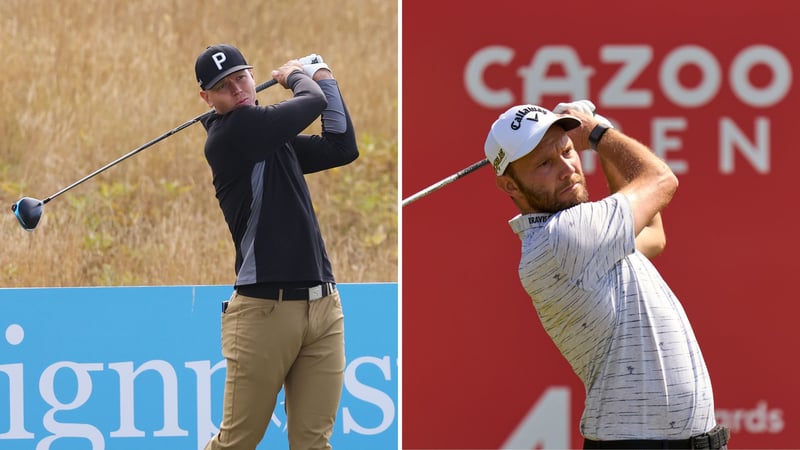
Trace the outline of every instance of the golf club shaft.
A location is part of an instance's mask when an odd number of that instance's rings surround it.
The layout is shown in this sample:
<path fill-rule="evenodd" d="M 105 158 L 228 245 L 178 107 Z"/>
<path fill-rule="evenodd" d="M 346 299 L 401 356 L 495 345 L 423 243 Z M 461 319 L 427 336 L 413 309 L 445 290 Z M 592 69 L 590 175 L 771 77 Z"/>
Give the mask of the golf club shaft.
<path fill-rule="evenodd" d="M 115 160 L 98 169 L 48 197 L 42 200 L 43 205 L 47 203 L 51 200 L 79 185 L 112 167 L 142 151 L 160 141 L 182 130 L 199 121 L 206 116 L 215 112 L 212 108 L 211 110 L 199 115 L 175 128 L 144 144 Z M 259 92 L 278 83 L 276 80 L 272 79 L 261 84 L 256 87 L 256 92 Z"/>
<path fill-rule="evenodd" d="M 486 159 L 483 159 L 456 173 L 410 196 L 402 201 L 402 205 L 403 207 L 433 192 L 486 165 L 490 162 Z"/>

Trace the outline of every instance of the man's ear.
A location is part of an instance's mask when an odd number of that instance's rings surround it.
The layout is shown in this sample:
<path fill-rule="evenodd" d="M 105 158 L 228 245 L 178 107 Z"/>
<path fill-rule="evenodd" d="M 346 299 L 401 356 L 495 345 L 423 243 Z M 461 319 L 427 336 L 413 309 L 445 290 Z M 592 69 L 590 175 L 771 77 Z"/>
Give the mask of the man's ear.
<path fill-rule="evenodd" d="M 495 177 L 496 185 L 499 189 L 507 194 L 512 197 L 519 192 L 519 188 L 514 180 L 510 176 L 506 175 L 502 175 Z"/>
<path fill-rule="evenodd" d="M 207 106 L 213 107 L 213 106 L 209 100 L 209 97 L 207 92 L 203 90 L 202 89 L 199 93 L 200 97 L 209 105 Z"/>

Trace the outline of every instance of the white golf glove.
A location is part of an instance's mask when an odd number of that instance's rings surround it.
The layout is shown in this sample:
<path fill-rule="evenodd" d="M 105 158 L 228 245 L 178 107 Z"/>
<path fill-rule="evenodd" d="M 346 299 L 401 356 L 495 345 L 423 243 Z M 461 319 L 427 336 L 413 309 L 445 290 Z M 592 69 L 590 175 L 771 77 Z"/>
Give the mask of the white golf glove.
<path fill-rule="evenodd" d="M 606 118 L 596 113 L 596 107 L 590 100 L 580 100 L 575 102 L 563 103 L 559 103 L 553 110 L 554 113 L 563 114 L 568 110 L 576 110 L 589 115 L 592 115 L 598 119 L 598 121 L 612 128 L 613 128 L 613 124 Z"/>
<path fill-rule="evenodd" d="M 322 69 L 326 69 L 330 70 L 329 66 L 324 62 L 322 56 L 317 54 L 311 54 L 307 56 L 299 59 L 300 62 L 303 66 L 303 70 L 309 77 L 313 77 L 317 70 Z"/>

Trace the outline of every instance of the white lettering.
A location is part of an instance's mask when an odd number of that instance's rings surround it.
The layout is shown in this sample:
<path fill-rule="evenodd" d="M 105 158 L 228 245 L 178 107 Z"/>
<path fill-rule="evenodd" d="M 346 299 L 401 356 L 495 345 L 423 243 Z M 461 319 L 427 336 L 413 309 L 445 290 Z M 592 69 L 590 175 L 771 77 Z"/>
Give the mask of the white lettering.
<path fill-rule="evenodd" d="M 344 385 L 352 396 L 376 406 L 381 410 L 382 420 L 380 424 L 373 428 L 368 428 L 361 425 L 353 418 L 348 407 L 342 408 L 344 434 L 354 432 L 365 435 L 374 435 L 385 431 L 393 423 L 395 416 L 395 408 L 392 398 L 384 392 L 380 390 L 361 383 L 357 378 L 356 373 L 359 367 L 364 364 L 376 365 L 381 371 L 385 380 L 390 382 L 391 378 L 390 358 L 385 355 L 382 359 L 367 356 L 357 358 L 348 365 L 345 371 Z"/>
<path fill-rule="evenodd" d="M 147 399 L 146 414 L 153 415 L 149 408 L 158 408 L 158 393 L 162 394 L 164 426 L 151 434 L 154 438 L 191 436 L 198 448 L 203 448 L 210 437 L 218 431 L 212 419 L 213 407 L 212 396 L 222 401 L 222 396 L 212 383 L 214 376 L 225 376 L 226 361 L 222 360 L 213 365 L 207 360 L 184 362 L 184 366 L 195 374 L 196 382 L 196 435 L 179 427 L 179 378 L 172 363 L 162 360 L 149 360 L 136 367 L 132 361 L 108 363 L 108 372 L 104 372 L 105 363 L 80 363 L 69 361 L 56 362 L 45 368 L 39 378 L 39 394 L 50 409 L 44 412 L 40 422 L 46 433 L 27 431 L 25 409 L 25 368 L 23 363 L 0 364 L 0 381 L 7 377 L 9 394 L 4 398 L 0 395 L 0 407 L 6 410 L 5 399 L 8 399 L 8 430 L 0 434 L 0 440 L 35 440 L 35 450 L 51 450 L 77 440 L 86 440 L 92 450 L 106 450 L 106 438 L 139 438 L 145 447 L 153 443 L 146 438 L 146 433 L 136 427 L 137 406 L 134 399 Z M 379 412 L 369 411 L 357 423 L 354 405 L 343 406 L 344 432 L 365 435 L 377 435 L 389 429 L 396 420 L 396 406 L 391 395 L 358 379 L 357 373 L 367 367 L 377 367 L 387 382 L 392 380 L 390 356 L 378 357 L 363 356 L 352 361 L 345 370 L 345 389 L 356 399 L 378 408 Z M 116 424 L 113 409 L 117 406 L 116 401 L 101 394 L 109 387 L 119 388 L 119 428 L 110 432 L 99 424 L 109 422 Z M 24 329 L 15 326 L 6 331 L 6 340 L 13 345 L 21 343 L 24 337 Z M 152 372 L 159 377 L 162 385 L 154 394 L 151 379 L 141 380 L 140 376 Z M 94 418 L 63 413 L 87 408 L 84 413 L 92 412 Z M 112 371 L 119 378 L 119 383 L 103 375 Z M 147 392 L 135 394 L 137 378 L 142 387 Z M 368 420 L 376 420 L 377 426 L 363 425 Z M 282 425 L 273 412 L 272 422 Z M 67 421 L 72 417 L 82 417 L 76 421 Z M 101 398 L 90 401 L 99 394 Z M 101 372 L 97 376 L 90 372 Z"/>
<path fill-rule="evenodd" d="M 680 150 L 682 147 L 682 140 L 678 137 L 667 135 L 671 131 L 685 131 L 687 122 L 685 118 L 658 118 L 654 119 L 651 125 L 652 144 L 651 145 L 653 152 L 666 162 L 674 173 L 679 175 L 688 173 L 689 166 L 687 161 L 679 159 L 670 160 L 666 154 L 672 150 Z"/>
<path fill-rule="evenodd" d="M 594 73 L 594 69 L 582 66 L 579 55 L 571 46 L 544 46 L 536 53 L 529 66 L 518 69 L 517 73 L 523 80 L 523 102 L 541 105 L 544 95 L 561 95 L 571 99 L 580 99 L 589 98 L 590 94 L 589 87 L 589 79 Z M 548 70 L 553 65 L 560 65 L 565 72 L 565 76 L 547 76 Z"/>
<path fill-rule="evenodd" d="M 637 45 L 620 46 L 611 45 L 601 47 L 601 61 L 609 63 L 623 63 L 616 75 L 611 78 L 606 86 L 600 90 L 600 102 L 605 106 L 620 106 L 645 108 L 652 106 L 653 100 L 652 92 L 648 89 L 631 89 L 630 87 L 652 60 L 652 50 L 651 46 Z"/>
<path fill-rule="evenodd" d="M 181 429 L 178 424 L 177 376 L 174 369 L 168 362 L 160 360 L 150 360 L 134 371 L 132 362 L 112 363 L 108 364 L 109 369 L 116 371 L 119 375 L 120 381 L 120 429 L 111 432 L 110 437 L 141 437 L 145 435 L 143 431 L 137 429 L 134 422 L 134 384 L 135 378 L 145 371 L 152 370 L 160 374 L 163 382 L 163 403 L 164 425 L 162 429 L 154 431 L 153 436 L 188 436 L 188 431 Z"/>
<path fill-rule="evenodd" d="M 593 174 L 597 171 L 597 156 L 594 150 L 589 149 L 587 150 L 581 150 L 580 155 L 582 167 L 584 174 L 588 175 Z"/>
<path fill-rule="evenodd" d="M 720 174 L 729 175 L 735 173 L 735 162 L 737 154 L 744 158 L 758 174 L 769 174 L 771 170 L 771 146 L 770 120 L 765 117 L 756 117 L 752 141 L 735 123 L 731 118 L 721 118 L 718 125 L 719 145 L 719 156 L 718 169 Z M 688 127 L 687 117 L 655 117 L 650 124 L 651 138 L 650 146 L 654 153 L 664 160 L 677 175 L 684 175 L 689 173 L 690 163 L 687 159 L 679 158 L 670 155 L 686 149 L 686 145 L 680 133 L 686 131 Z M 595 173 L 599 168 L 596 154 L 592 151 L 581 151 L 581 160 L 584 173 L 588 175 Z M 699 153 L 705 149 L 690 149 Z M 614 126 L 619 128 L 618 123 Z"/>
<path fill-rule="evenodd" d="M 721 81 L 721 71 L 713 55 L 707 50 L 701 47 L 693 45 L 678 47 L 667 55 L 659 73 L 661 86 L 666 96 L 676 104 L 685 107 L 697 107 L 708 103 L 720 89 Z M 699 68 L 701 72 L 701 83 L 696 87 L 691 89 L 682 85 L 678 76 L 681 69 L 687 65 L 693 65 Z"/>
<path fill-rule="evenodd" d="M 217 371 L 226 369 L 226 360 L 221 360 L 211 368 L 209 360 L 205 361 L 200 361 L 186 362 L 185 366 L 195 372 L 197 380 L 196 388 L 197 408 L 197 448 L 202 449 L 210 438 L 220 430 L 212 420 L 211 378 Z"/>
<path fill-rule="evenodd" d="M 756 409 L 717 409 L 716 412 L 717 421 L 721 424 L 729 427 L 732 433 L 737 433 L 743 431 L 755 434 L 762 434 L 764 433 L 775 434 L 783 432 L 785 427 L 785 422 L 783 418 L 783 410 L 775 408 L 769 409 L 766 400 L 762 400 L 757 403 Z"/>
<path fill-rule="evenodd" d="M 760 174 L 766 174 L 770 172 L 770 120 L 765 117 L 758 117 L 755 121 L 755 142 L 751 142 L 747 137 L 736 125 L 733 119 L 722 117 L 720 124 L 720 172 L 724 174 L 734 174 L 735 147 L 741 149 L 742 154 Z"/>
<path fill-rule="evenodd" d="M 223 68 L 222 63 L 226 61 L 226 56 L 223 52 L 219 52 L 212 55 L 212 59 L 220 72 Z"/>
<path fill-rule="evenodd" d="M 8 343 L 15 346 L 20 344 L 24 339 L 24 329 L 20 325 L 16 324 L 12 324 L 7 327 L 5 335 L 6 339 Z"/>
<path fill-rule="evenodd" d="M 531 408 L 516 428 L 501 447 L 501 449 L 564 448 L 571 448 L 569 443 L 570 439 L 569 429 L 570 419 L 570 392 L 568 387 L 550 387 L 545 392 Z"/>
<path fill-rule="evenodd" d="M 670 51 L 661 62 L 653 60 L 653 48 L 649 45 L 605 45 L 598 48 L 599 58 L 603 64 L 621 64 L 620 69 L 614 73 L 604 86 L 590 86 L 589 80 L 596 72 L 595 68 L 583 64 L 577 51 L 572 46 L 542 46 L 532 56 L 530 64 L 515 69 L 522 80 L 522 99 L 515 98 L 512 90 L 504 86 L 490 88 L 485 79 L 487 70 L 499 66 L 499 70 L 513 70 L 510 64 L 515 55 L 514 48 L 506 46 L 488 46 L 477 50 L 467 61 L 464 71 L 464 81 L 467 92 L 476 103 L 487 108 L 502 108 L 517 103 L 532 103 L 541 105 L 547 96 L 561 96 L 568 100 L 593 97 L 592 91 L 599 92 L 599 106 L 645 108 L 653 105 L 655 95 L 650 88 L 632 88 L 650 65 L 658 64 L 659 87 L 664 96 L 676 106 L 694 108 L 706 105 L 718 96 L 723 82 L 723 71 L 712 51 L 697 45 L 679 46 Z M 741 50 L 732 61 L 727 73 L 729 86 L 737 99 L 748 106 L 766 108 L 780 102 L 789 95 L 792 82 L 792 67 L 787 57 L 777 48 L 766 45 L 752 45 Z M 771 71 L 772 79 L 765 87 L 755 87 L 748 76 L 757 65 L 764 65 Z M 693 87 L 684 86 L 679 77 L 681 70 L 688 66 L 695 66 L 700 72 L 700 83 Z M 556 65 L 562 69 L 563 75 L 548 75 L 548 69 Z"/>
<path fill-rule="evenodd" d="M 509 89 L 492 90 L 484 81 L 483 74 L 486 68 L 494 64 L 507 65 L 513 58 L 515 52 L 507 47 L 493 46 L 477 51 L 475 55 L 467 61 L 464 74 L 464 81 L 468 92 L 472 93 L 475 100 L 483 106 L 490 108 L 500 107 L 511 104 L 513 100 L 513 95 Z"/>
<path fill-rule="evenodd" d="M 92 450 L 103 450 L 105 446 L 104 438 L 98 428 L 88 424 L 64 423 L 56 421 L 55 416 L 56 412 L 74 410 L 85 404 L 92 394 L 92 381 L 89 371 L 100 371 L 104 368 L 102 363 L 78 363 L 67 361 L 62 361 L 51 365 L 44 370 L 40 378 L 39 389 L 42 398 L 51 408 L 45 414 L 43 421 L 44 428 L 53 434 L 41 440 L 36 446 L 36 450 L 49 450 L 52 443 L 61 438 L 84 438 L 90 440 Z M 77 391 L 72 401 L 63 404 L 57 397 L 55 391 L 55 379 L 57 372 L 62 369 L 68 369 L 73 373 L 77 381 Z"/>
<path fill-rule="evenodd" d="M 25 429 L 24 418 L 24 372 L 22 364 L 6 364 L 0 366 L 0 372 L 4 373 L 8 376 L 9 384 L 9 430 L 4 433 L 0 433 L 0 440 L 5 439 L 31 439 L 35 436 Z"/>
<path fill-rule="evenodd" d="M 734 93 L 740 101 L 751 106 L 765 108 L 776 104 L 786 96 L 790 90 L 792 78 L 792 69 L 790 63 L 784 55 L 772 47 L 764 45 L 754 45 L 744 49 L 737 55 L 732 64 L 729 75 Z M 756 88 L 750 83 L 749 74 L 753 67 L 762 63 L 771 69 L 772 77 L 771 84 L 761 89 Z"/>

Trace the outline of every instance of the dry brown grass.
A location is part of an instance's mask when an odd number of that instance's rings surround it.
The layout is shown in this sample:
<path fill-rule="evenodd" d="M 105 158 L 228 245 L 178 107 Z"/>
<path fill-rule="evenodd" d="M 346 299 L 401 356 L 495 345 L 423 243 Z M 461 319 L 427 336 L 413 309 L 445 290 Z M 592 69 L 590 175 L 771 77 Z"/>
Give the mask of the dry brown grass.
<path fill-rule="evenodd" d="M 142 0 L 0 0 L 0 48 L 4 68 L 0 77 L 3 110 L 0 123 L 0 205 L 4 210 L 0 224 L 3 249 L 0 253 L 0 287 L 53 286 L 226 284 L 233 283 L 233 246 L 213 192 L 209 169 L 202 154 L 205 132 L 200 124 L 193 125 L 48 203 L 38 228 L 30 233 L 21 230 L 9 206 L 24 195 L 42 199 L 107 163 L 209 109 L 198 96 L 193 69 L 194 59 L 208 45 L 225 41 L 239 46 L 254 67 L 258 82 L 267 81 L 271 69 L 291 58 L 319 52 L 333 67 L 356 128 L 362 157 L 351 165 L 307 177 L 337 278 L 341 282 L 397 281 L 397 146 L 397 2 L 380 0 L 238 1 Z M 258 95 L 262 104 L 289 98 L 289 92 L 274 86 Z M 319 132 L 318 122 L 308 131 Z"/>

